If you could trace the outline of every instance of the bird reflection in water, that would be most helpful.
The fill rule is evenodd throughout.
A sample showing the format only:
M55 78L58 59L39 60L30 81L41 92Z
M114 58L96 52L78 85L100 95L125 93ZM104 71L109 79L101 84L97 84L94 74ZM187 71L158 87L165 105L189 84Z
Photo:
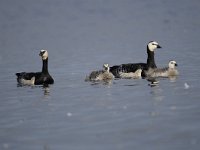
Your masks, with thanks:
M159 85L159 81L155 78L151 77L149 77L148 76L147 81L151 83L147 84L152 87L157 86Z
M43 84L42 90L43 88L44 96L47 98L50 94L50 88L48 84L44 85Z
M50 86L47 84L45 84L41 86L30 85L26 85L18 83L17 86L18 87L30 87L31 89L40 88L41 88L45 97L46 98L50 96Z

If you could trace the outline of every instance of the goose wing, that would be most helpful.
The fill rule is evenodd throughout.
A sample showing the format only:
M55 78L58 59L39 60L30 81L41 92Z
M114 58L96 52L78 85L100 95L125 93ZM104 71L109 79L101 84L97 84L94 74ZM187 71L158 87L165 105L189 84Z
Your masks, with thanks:
M17 78L20 79L31 80L32 77L38 78L36 77L40 76L41 72L33 72L25 73L27 72L23 72L19 73L16 73Z
M125 64L117 65L110 67L110 71L114 76L119 78L120 76L120 72L128 73L130 72L134 72L138 70L139 69L146 70L147 68L147 64L145 63L136 63L132 64L134 63L128 63L130 64Z

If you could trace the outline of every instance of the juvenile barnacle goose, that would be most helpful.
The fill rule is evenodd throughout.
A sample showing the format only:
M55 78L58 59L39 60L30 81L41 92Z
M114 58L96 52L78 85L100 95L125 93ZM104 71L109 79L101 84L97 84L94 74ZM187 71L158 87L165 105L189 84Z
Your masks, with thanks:
M177 69L176 70L176 66L178 66L176 62L177 61L172 61L174 60L170 61L168 64L168 67L162 68L153 68L155 69L150 68L147 72L147 76L150 77L155 77L153 78L158 77L168 77L177 76L179 73Z
M93 71L92 71L88 77L87 75L85 81L108 81L113 79L114 77L112 73L110 73L110 68L108 64L104 64L103 66L103 70Z
M133 63L117 65L110 67L110 72L112 72L112 73L116 78L120 78L120 74L121 72L126 73L134 73L136 70L141 69L142 69L142 77L146 77L146 71L150 68L157 68L156 63L155 65L154 52L157 48L161 48L161 46L155 41L150 41L147 46L147 63Z
M53 84L54 82L53 78L50 75L48 71L48 54L47 50L41 50L39 54L39 56L41 56L43 62L42 71L40 72L24 72L16 73L18 83L21 84L33 84L34 82L34 85L42 85Z

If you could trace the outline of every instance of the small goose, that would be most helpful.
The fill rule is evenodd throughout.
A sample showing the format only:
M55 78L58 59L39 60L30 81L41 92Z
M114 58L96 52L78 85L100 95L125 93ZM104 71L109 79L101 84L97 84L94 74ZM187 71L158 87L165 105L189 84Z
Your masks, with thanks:
M141 78L142 69L139 69L134 72L124 73L126 72L119 72L119 74L120 78L125 79L137 79Z
M147 75L150 77L155 77L153 78L158 77L171 77L179 75L179 73L177 69L176 70L176 66L178 66L176 62L177 61L173 61L173 60L169 62L168 67L162 68L157 68L153 69L151 68L147 71Z
M52 77L50 75L48 71L48 54L47 50L41 50L39 54L39 56L41 56L43 62L42 71L40 72L30 72L28 73L24 72L16 73L18 83L23 84L33 84L34 82L34 85L52 84L54 83L54 81Z
M110 73L110 68L108 64L104 64L103 66L103 70L96 71L92 71L88 77L87 75L85 81L108 81L113 79L114 77L112 73Z
M131 74L137 70L140 69L142 69L142 77L146 77L146 70L148 70L150 68L157 68L156 63L155 65L154 52L157 48L161 48L161 46L155 41L150 41L147 45L147 55L148 55L147 59L147 63L135 63L123 64L110 67L110 72L112 72L112 73L116 78L120 78L120 74L121 72L126 73L131 73Z

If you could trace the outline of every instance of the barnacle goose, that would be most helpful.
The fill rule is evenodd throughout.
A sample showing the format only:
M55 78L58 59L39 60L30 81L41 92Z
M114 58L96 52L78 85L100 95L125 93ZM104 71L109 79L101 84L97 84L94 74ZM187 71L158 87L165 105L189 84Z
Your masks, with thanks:
M120 74L121 72L128 73L134 73L136 70L141 69L142 69L142 77L146 77L146 70L148 70L150 68L157 68L156 64L155 63L154 56L154 52L157 48L161 48L161 46L155 41L150 41L147 46L147 55L148 55L147 59L147 63L133 63L117 65L110 67L110 72L112 72L112 73L116 78L120 78Z
M54 82L54 80L50 75L48 71L48 54L47 50L41 50L39 54L39 56L41 56L43 62L42 71L40 72L30 72L28 73L24 72L16 73L18 83L23 84L33 84L34 82L34 85L42 85L53 84Z
M176 66L178 66L176 62L177 61L173 61L173 60L169 62L168 67L162 68L153 68L155 69L150 68L147 72L147 76L150 77L168 77L177 76L179 73L177 69L176 70Z
M92 71L88 77L87 75L85 81L108 81L113 79L114 77L112 73L110 73L110 68L108 64L104 64L103 66L103 70L93 71Z

